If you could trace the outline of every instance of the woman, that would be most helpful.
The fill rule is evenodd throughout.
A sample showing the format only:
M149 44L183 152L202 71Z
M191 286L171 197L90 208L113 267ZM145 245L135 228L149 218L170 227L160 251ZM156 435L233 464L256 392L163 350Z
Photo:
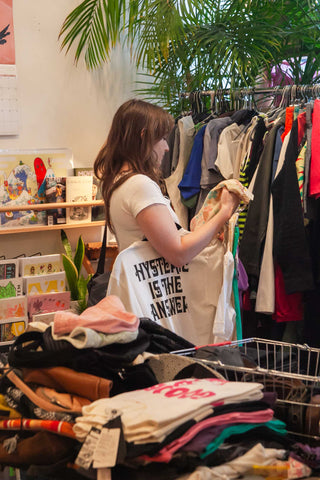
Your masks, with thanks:
M160 173L161 160L168 149L166 138L173 126L173 118L160 107L138 99L132 99L121 105L114 117L109 134L95 161L94 168L96 176L101 179L103 197L105 202L108 226L115 234L120 251L127 247L133 242L146 237L156 251L170 263L178 267L188 263L206 247L232 215L239 203L238 197L224 188L221 197L221 209L215 216L197 230L186 235L180 235L176 225L179 221L170 205L170 201L165 195L165 186Z

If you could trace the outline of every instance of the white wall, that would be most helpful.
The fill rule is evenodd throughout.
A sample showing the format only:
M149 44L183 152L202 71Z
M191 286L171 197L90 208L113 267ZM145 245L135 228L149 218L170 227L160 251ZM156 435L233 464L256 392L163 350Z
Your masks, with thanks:
M130 62L129 53L118 48L112 56L110 64L94 72L88 71L82 60L75 66L72 54L61 53L58 35L63 22L73 8L80 4L80 0L13 0L14 27L20 120L20 132L18 136L0 137L0 149L53 148L69 148L73 151L75 166L91 166L99 149L106 137L114 112L122 102L134 95L136 74L134 66ZM24 242L21 246L21 235L0 235L0 254L4 254L8 257L22 252L16 250L33 251L39 247L35 243L35 234L24 234ZM60 248L59 232L53 232L49 235L42 232L36 236L41 240L39 246L44 253L52 253ZM88 228L82 233L87 241L99 240L101 229L94 228L91 233ZM76 237L79 232L70 232L71 237Z

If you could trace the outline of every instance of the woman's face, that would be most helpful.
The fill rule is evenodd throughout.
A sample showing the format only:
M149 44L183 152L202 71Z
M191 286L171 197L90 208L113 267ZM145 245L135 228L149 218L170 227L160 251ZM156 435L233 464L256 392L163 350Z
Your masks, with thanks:
M163 138L157 142L154 146L153 151L155 152L157 160L158 165L160 166L165 153L169 151L168 143L167 142L165 138Z

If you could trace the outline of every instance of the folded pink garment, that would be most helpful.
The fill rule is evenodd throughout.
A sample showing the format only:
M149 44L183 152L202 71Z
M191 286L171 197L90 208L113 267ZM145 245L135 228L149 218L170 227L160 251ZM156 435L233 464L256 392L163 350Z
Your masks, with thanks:
M79 315L66 311L56 311L54 318L54 334L59 335L70 333L76 326L88 327L94 330L105 333L116 333L124 331L137 331L140 322L138 317L132 313L126 311L124 306L120 298L114 295L109 295L104 298L97 304L85 310Z

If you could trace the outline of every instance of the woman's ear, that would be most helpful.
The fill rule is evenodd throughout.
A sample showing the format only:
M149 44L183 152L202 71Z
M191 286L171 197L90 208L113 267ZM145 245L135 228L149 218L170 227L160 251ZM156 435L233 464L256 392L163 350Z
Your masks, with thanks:
M143 127L140 134L141 136L141 138L143 138L145 134L146 129L144 128Z

